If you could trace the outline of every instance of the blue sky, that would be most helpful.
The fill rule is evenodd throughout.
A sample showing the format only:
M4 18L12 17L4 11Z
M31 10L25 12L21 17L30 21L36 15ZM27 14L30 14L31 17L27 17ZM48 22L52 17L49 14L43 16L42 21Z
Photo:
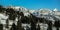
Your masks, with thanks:
M51 9L58 8L56 9L60 10L60 0L0 0L0 4L4 5L2 6L7 6L11 5L16 6L22 6L28 9L34 9L47 8Z

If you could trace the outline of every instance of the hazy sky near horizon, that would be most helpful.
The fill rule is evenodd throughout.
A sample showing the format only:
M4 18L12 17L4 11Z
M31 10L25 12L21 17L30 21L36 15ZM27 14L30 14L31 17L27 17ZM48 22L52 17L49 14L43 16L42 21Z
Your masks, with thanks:
M2 6L7 6L11 5L16 6L22 6L28 9L34 9L47 8L52 9L56 8L60 10L60 0L0 0L0 4L4 5Z

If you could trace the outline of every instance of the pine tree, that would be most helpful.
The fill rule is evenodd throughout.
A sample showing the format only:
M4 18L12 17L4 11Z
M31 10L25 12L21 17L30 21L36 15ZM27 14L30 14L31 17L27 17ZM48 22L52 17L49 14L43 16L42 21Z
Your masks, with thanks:
M22 21L18 20L17 25L17 30L22 30L21 22Z
M18 18L17 26L17 30L24 30L24 28L22 28L22 24L21 19Z
M40 30L40 25L38 23L37 30Z
M10 28L8 27L9 25L9 20L7 18L6 23L6 28Z
M31 30L36 30L36 24L32 19L31 22Z
M17 26L13 23L11 29L9 30L17 30Z
M0 24L0 30L3 30L3 24Z
M7 8L4 8L1 4L0 7L0 12L7 10L5 9Z

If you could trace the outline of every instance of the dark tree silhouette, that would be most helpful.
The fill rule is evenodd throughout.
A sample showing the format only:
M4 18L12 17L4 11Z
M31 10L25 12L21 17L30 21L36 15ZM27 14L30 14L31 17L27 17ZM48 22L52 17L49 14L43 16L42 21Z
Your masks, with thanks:
M3 30L3 24L0 24L0 30Z
M29 17L25 16L22 18L21 17L21 22L24 23L25 23L29 24L30 22Z
M24 28L22 28L22 24L21 20L22 20L24 16L23 12L22 12L18 14L18 19L17 26L17 30L24 30ZM21 18L20 19L20 17L21 17Z
M7 10L5 9L7 8L4 8L1 4L0 7L0 12Z
M2 7L4 6L0 5L0 11L4 8Z
M60 25L60 21L55 21L55 24L54 24L56 28L56 30L59 30Z
M9 8L7 9L6 10L6 11L9 16L10 17L7 19L12 20L14 21L17 16L17 13L13 10L15 9Z
M37 30L40 30L40 25L38 23Z
M17 26L13 23L11 29L9 30L17 30Z
M49 21L48 24L48 29L46 30L52 30L52 21Z
M36 24L32 19L31 22L31 30L36 30Z
M7 18L6 23L6 28L9 28L9 20Z
M22 26L20 25L22 25L20 20L18 20L17 25L17 30L22 30Z

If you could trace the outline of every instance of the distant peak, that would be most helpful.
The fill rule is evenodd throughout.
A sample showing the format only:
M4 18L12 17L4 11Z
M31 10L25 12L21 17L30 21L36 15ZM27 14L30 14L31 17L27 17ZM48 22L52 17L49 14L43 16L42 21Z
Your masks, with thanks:
M57 7L56 9L55 7L54 11L58 11Z

